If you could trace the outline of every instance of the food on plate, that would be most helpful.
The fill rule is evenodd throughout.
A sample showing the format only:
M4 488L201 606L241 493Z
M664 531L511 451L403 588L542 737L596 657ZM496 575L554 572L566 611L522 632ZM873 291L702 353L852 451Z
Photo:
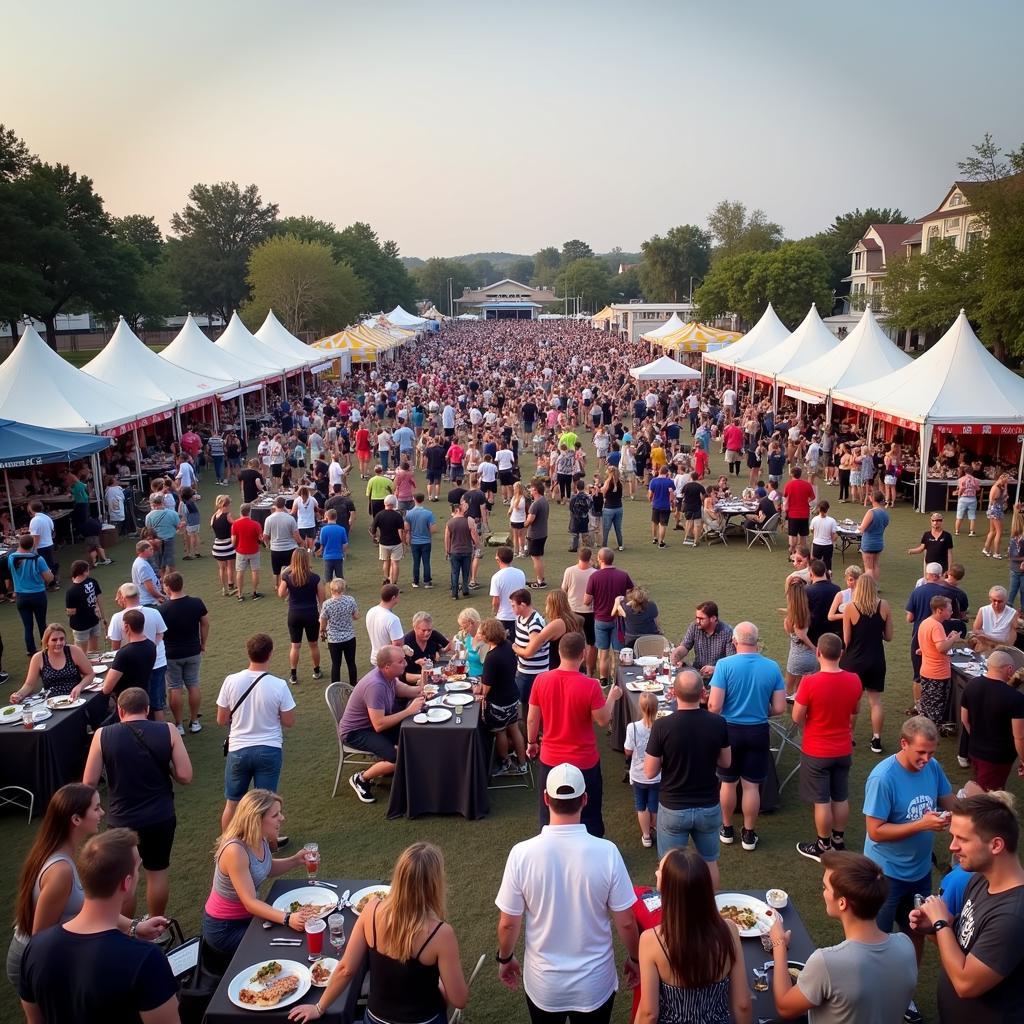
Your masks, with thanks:
M4 708L0 714L5 718L10 718L16 715L20 715L20 709L15 706L11 706Z
M663 684L656 681L644 682L643 688L645 691L654 692L663 690L664 686Z
M324 960L318 960L311 969L311 974L312 982L318 986L324 985L329 981L332 971Z
M292 974L280 978L261 989L255 990L244 988L239 991L239 999L243 1004L261 1007L275 1006L284 998L297 990L300 980L297 975Z
M311 911L318 916L328 912L334 908L333 904L302 903L298 901L292 901L289 905L289 912L294 913L305 911Z
M758 921L756 913L754 910L748 907L741 907L733 905L725 905L719 908L719 912L722 917L733 922L742 930L749 930L757 927Z
M387 890L377 890L366 895L361 898L354 908L357 914L362 912L371 899L378 898L382 900L387 897Z
M282 972L283 968L279 962L275 961L269 961L260 967L254 975L250 979L250 983L265 983Z
M61 708L69 706L74 703L74 699L69 695L62 695L51 699L50 703L53 708Z

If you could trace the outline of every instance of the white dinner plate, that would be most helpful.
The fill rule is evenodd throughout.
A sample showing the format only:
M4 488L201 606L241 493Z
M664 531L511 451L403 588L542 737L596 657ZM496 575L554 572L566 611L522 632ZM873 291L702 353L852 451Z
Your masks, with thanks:
M46 706L52 711L61 711L68 710L83 706L86 702L84 697L79 697L75 700L64 703L65 698L61 697L52 697L46 700Z
M101 664L93 667L94 676L101 676L108 672L110 666L106 664Z
M443 706L444 700L443 696L437 696L425 702L424 706L428 708L439 707Z
M256 963L238 973L229 983L228 992L229 1000L235 1005L247 1010L255 1011L278 1010L299 1000L308 992L311 986L311 980L308 967L295 961L275 958L273 962L281 963L282 973L271 979L269 983L289 975L298 975L299 984L296 990L271 1006L256 1006L242 1002L239 994L243 988L258 990L264 987L264 984L250 982L251 977L265 964L273 961L269 960Z
M421 712L413 716L413 721L418 724L425 724L429 721L426 714Z
M378 883L380 884L371 885L357 891L351 895L349 902L350 908L357 917L360 913L359 904L364 897L378 895L385 895L390 892L390 885L386 883Z
M661 661L661 657L651 656L642 656L634 659L635 665L642 667L649 667L659 665Z
M468 680L463 680L449 681L446 685L446 691L450 693L455 692L465 692L470 690L472 685Z
M453 713L450 709L443 707L433 707L427 713L427 718L429 723L438 723L446 721L453 717Z
M313 979L313 971L318 964L322 965L332 974L340 962L336 959L331 957L323 957L310 966L310 976L312 984L316 987L324 989L329 982L330 975L326 981L319 983Z
M665 685L657 681L653 681L653 687L648 681L632 681L626 683L626 688L632 692L640 693L647 692L662 693Z
M296 902L302 904L314 904L324 906L317 916L323 918L336 909L339 897L330 887L305 886L290 890L277 898L272 905L276 910L289 911L291 903Z
M739 934L743 938L756 938L770 930L775 913L764 901L741 893L732 892L730 893L717 893L715 897L717 907L732 906L753 911L757 918L757 925L752 928L740 928Z
M454 707L458 706L463 707L472 704L476 698L472 694L460 693L450 693L445 696L444 700L445 704Z
M16 722L20 724L22 721L22 709L20 705L15 705L11 704L0 709L0 724L12 724Z

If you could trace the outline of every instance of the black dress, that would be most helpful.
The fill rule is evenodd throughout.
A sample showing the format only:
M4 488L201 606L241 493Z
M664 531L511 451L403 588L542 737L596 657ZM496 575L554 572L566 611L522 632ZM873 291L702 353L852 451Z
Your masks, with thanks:
M851 624L851 640L840 661L840 668L856 673L859 677L865 689L877 692L884 691L886 668L884 644L885 621L878 607L869 617L861 614L857 622Z

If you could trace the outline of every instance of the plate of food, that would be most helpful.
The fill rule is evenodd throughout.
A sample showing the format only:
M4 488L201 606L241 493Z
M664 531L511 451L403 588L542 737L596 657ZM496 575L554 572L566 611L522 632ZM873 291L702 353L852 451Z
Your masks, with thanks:
M755 938L770 931L775 912L762 900L736 892L715 894L716 904L721 916L737 925L741 938Z
M328 887L306 886L288 891L277 898L272 905L276 909L294 913L310 907L315 909L317 917L323 918L335 910L338 904L338 895Z
M115 652L105 652L99 659L101 663L111 663L114 661L116 654Z
M310 976L313 985L321 988L326 987L334 970L336 969L339 963L337 959L329 957L324 957L315 962L310 969Z
M791 979L795 982L806 965L802 962L796 961L787 961L787 969ZM763 966L763 971L774 970L774 961L766 961Z
M233 1004L248 1010L262 1011L280 1008L291 1004L302 998L311 988L310 970L303 964L292 960L268 960L253 965L238 973L231 981L228 988L228 997Z
M471 684L466 676L459 676L450 678L445 686L448 693L457 692L465 692L471 689Z
M74 700L69 694L48 698L45 705L52 710L66 710L76 708L82 706L87 702L81 696Z
M445 696L444 700L445 704L454 707L463 707L472 704L475 699L472 694L462 693L450 693Z
M12 723L16 722L21 723L22 719L22 709L20 705L11 704L0 709L0 723Z
M349 905L355 914L358 916L373 897L386 898L391 888L389 884L381 883L365 887L355 892L350 898Z
M453 711L446 707L432 707L426 713L428 722L433 723L438 723L446 721L452 718Z
M654 667L659 665L662 659L656 656L641 656L634 659L635 665L642 667Z

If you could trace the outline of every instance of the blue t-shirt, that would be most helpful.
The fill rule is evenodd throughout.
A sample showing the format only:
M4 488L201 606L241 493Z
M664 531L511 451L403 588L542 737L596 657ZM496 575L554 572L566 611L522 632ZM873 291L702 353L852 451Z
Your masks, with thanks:
M322 549L323 559L328 560L342 560L344 556L344 545L348 543L348 531L342 526L336 523L327 523L320 529L319 542Z
M406 522L410 527L410 544L431 544L432 536L430 530L431 525L436 524L436 518L432 511L424 506L415 506L406 512Z
M415 444L415 434L409 427L403 426L394 431L392 435L393 441L398 445L401 452L412 452Z
M905 606L905 610L913 615L912 632L912 642L916 643L917 634L920 624L932 614L930 606L931 599L936 596L948 596L946 589L941 584L928 582L923 584L912 591Z
M940 883L939 892L953 917L958 916L963 908L965 891L968 883L975 874L967 871L959 865L955 865L943 878Z
M8 555L8 564L17 594L24 594L45 592L46 586L42 573L48 570L48 565L42 557L35 552L26 552L16 551Z
M766 724L773 692L785 689L782 672L774 661L756 652L733 655L720 659L715 666L710 687L724 690L724 702L721 713L729 724L742 725Z
M649 491L652 496L652 508L656 510L670 510L674 486L672 478L665 476L657 476L652 479L649 485Z
M613 450L608 453L607 458L607 464L611 467L618 467L621 461L621 450Z
M939 809L939 798L951 792L951 786L942 768L934 757L918 772L903 767L892 754L872 769L866 784L863 808L864 816L877 818L887 823L904 824L919 820L927 812ZM900 840L878 843L865 836L863 853L877 863L888 877L903 881L914 881L929 875L935 832L923 831Z
M880 553L884 549L883 534L890 521L889 513L883 509L875 507L872 510L872 520L870 525L862 532L861 545L862 552L875 553Z

